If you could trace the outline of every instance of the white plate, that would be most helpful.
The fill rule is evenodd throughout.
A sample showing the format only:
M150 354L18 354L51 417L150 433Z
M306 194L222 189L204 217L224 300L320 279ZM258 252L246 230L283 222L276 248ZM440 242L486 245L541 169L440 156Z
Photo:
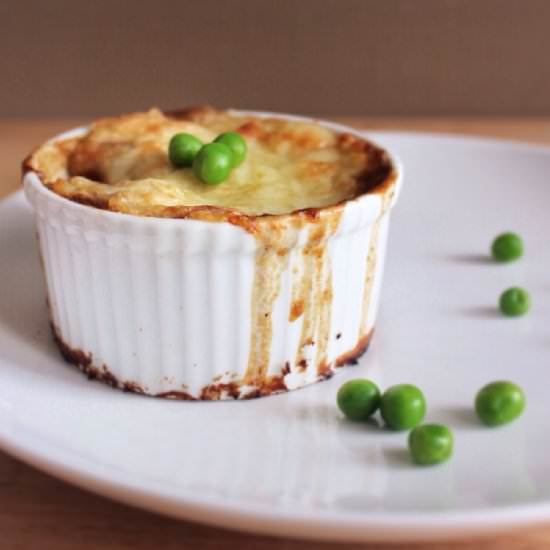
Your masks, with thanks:
M30 210L20 192L0 203L0 444L6 451L63 479L130 504L179 517L258 533L336 540L406 540L466 535L550 520L549 390L550 380L550 149L502 142L431 135L382 133L372 136L400 156L406 168L405 190L394 212L381 314L373 345L358 367L347 368L331 380L290 394L245 402L216 403L174 402L126 394L85 379L76 369L63 363L50 338ZM406 435L342 421L334 405L335 393L344 379L368 375L384 387L397 382L414 382L424 389L429 401L428 420L445 422L455 430L455 454L447 464L429 468L412 467L406 455ZM529 405L521 420L500 429L480 428L472 413L472 401L478 387L493 379L513 379L525 389ZM520 232L528 245L524 259L512 265L495 265L486 258L491 239L500 231L510 229ZM526 318L511 320L500 317L494 308L500 291L511 285L522 285L533 293L533 309Z

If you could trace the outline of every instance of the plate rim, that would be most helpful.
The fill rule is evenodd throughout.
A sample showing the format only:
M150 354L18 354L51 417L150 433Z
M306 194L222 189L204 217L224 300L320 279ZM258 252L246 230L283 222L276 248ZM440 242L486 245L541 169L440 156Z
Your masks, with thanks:
M458 539L480 535L500 534L550 521L550 501L529 503L491 508L470 508L466 511L398 513L353 512L343 515L314 510L297 516L257 504L248 507L238 503L224 503L214 497L190 497L181 493L177 496L163 491L153 490L148 486L155 485L125 473L122 483L116 476L121 472L99 475L92 463L79 468L69 453L48 443L38 449L32 442L35 438L23 436L15 442L0 431L0 448L12 456L37 469L64 481L100 496L147 511L152 511L176 519L194 522L205 525L259 535L332 542L414 542Z

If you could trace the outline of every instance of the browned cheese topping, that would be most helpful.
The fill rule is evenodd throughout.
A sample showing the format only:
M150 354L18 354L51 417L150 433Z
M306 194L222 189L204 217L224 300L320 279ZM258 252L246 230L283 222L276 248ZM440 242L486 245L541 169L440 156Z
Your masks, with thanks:
M384 180L389 174L390 164L383 151L363 139L350 134L340 134L316 124L283 119L233 115L225 112L203 107L168 116L157 109L95 121L83 136L45 144L32 155L27 166L41 173L46 184L55 192L74 201L113 211L144 216L169 217L187 217L222 220L234 214L252 217L267 214L281 215L300 210L321 208L338 204L361 195ZM204 142L212 141L218 134L227 131L237 131L245 138L248 148L246 160L220 185L207 185L197 179L190 168L174 168L168 158L168 143L173 135L180 132L193 134Z

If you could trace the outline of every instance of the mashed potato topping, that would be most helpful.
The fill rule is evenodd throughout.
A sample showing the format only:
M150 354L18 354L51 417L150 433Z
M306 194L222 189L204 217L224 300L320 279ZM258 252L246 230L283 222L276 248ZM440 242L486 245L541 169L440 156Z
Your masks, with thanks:
M71 200L118 212L147 216L223 219L233 211L246 216L287 214L298 210L323 208L354 198L372 189L389 177L392 170L391 163L382 150L355 135L335 132L318 124L287 119L241 116L204 107L167 115L157 110L97 120L82 136L49 142L35 151L28 162L28 167L40 173L45 184L55 192ZM204 142L212 141L218 134L227 131L238 131L247 141L248 151L245 161L220 185L207 185L194 176L191 168L176 169L168 160L168 144L174 133L183 132L193 134Z

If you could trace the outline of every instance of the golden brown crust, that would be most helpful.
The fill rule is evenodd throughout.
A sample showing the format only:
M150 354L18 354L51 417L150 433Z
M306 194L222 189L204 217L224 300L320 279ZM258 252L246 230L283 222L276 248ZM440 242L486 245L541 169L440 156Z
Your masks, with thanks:
M132 137L136 135L135 125L139 112L114 118L97 120L92 126L92 131L80 138L51 142L39 148L25 159L22 166L23 172L36 171L46 186L56 193L75 202L101 209L146 216L174 218L189 218L213 221L227 221L253 231L256 222L263 218L281 216L273 213L251 213L236 207L214 204L187 204L172 200L149 204L139 209L128 201L118 199L115 177L110 169L111 161L136 149L140 159L137 173L133 173L131 167L123 172L128 179L143 177L170 169L165 149L153 141L141 140L137 149ZM396 173L388 156L382 149L351 133L333 134L336 146L341 153L354 158L359 164L353 175L353 194L331 204L296 209L282 214L296 216L303 221L316 218L321 211L334 210L339 211L347 201L368 193L383 193L395 183ZM288 142L297 150L305 151L316 150L323 146L324 135L307 129L286 130L278 119L257 119L247 116L233 129L269 148L285 147ZM228 113L204 106L168 112L150 111L144 132L155 133L182 121L204 126L221 127L232 117ZM330 175L336 168L334 163L312 158L304 161L300 167L300 176L313 179ZM113 128L117 131L115 140L102 139L102 128ZM58 168L53 173L45 169L49 162ZM59 169L64 158L66 173L62 174ZM78 186L67 183L70 178L77 178ZM236 124L234 116L230 124ZM109 184L109 194L105 191Z
M162 111L168 117L177 120L187 120L203 124L208 124L213 119L219 115L221 111L211 106L205 105L200 106L193 106L176 110Z

